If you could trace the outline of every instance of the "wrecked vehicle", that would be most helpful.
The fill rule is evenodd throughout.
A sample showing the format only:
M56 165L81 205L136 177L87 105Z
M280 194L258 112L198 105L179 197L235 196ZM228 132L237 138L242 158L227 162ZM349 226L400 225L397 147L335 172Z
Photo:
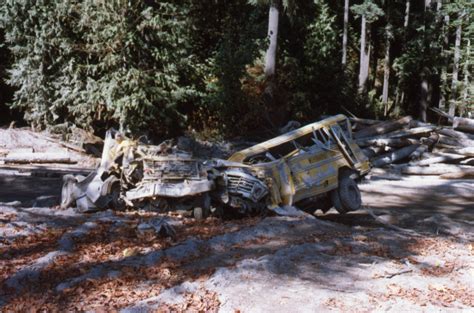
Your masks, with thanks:
M345 115L338 115L305 126L236 153L230 157L228 161L239 162L249 166L246 171L265 183L269 191L267 202L268 208L278 213L286 206L294 206L311 209L312 214L317 208L325 212L334 206L339 213L344 213L361 208L361 196L356 181L366 175L370 169L369 161L360 148L353 140L350 122Z
M126 138L119 133L107 132L100 167L87 177L65 175L62 193L62 207L75 204L79 211L84 212L107 208L140 207L165 211L180 210L191 213L196 218L202 218L219 209L229 209L244 213L272 211L285 215L285 208L295 206L312 210L319 209L325 212L334 206L338 212L343 213L359 209L361 205L361 197L356 181L369 172L369 161L353 140L349 120L343 115L338 115L305 126L233 154L228 160L215 159L204 161L193 158L191 154L173 147L169 141L156 146L143 144Z
M64 175L63 180L61 207L75 206L78 212L90 212L108 208L115 209L122 209L127 206L134 207L146 207L166 209L170 199L176 206L193 207L196 217L203 214L204 208L209 208L210 202L208 192L214 189L214 182L209 177L201 162L191 157L189 153L174 149L170 141L166 141L159 145L148 145L124 137L121 133L111 130L106 133L100 166L86 177L79 175Z

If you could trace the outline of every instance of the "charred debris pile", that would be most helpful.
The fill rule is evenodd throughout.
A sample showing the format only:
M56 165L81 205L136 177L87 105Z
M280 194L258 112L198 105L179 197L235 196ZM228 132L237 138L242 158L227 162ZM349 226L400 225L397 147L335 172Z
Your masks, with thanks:
M408 115L397 120L381 121L351 117L355 140L372 163L372 176L389 179L396 179L404 175L432 175L447 179L457 179L474 178L474 119L451 116L436 108L431 110L438 115L439 119L437 124L425 123L416 120Z

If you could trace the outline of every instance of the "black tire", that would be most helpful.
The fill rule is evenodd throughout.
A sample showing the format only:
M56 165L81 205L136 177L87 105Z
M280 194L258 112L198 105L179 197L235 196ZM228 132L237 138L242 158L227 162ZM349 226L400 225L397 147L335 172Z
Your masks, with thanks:
M348 176L340 178L338 192L342 208L347 212L350 211L355 211L360 209L362 205L361 194L357 184L354 180Z
M344 214L348 212L342 205L341 200L339 193L339 189L335 189L330 192L330 195L332 204L337 211L341 214Z
M110 201L109 206L112 210L119 211L125 211L126 205L124 201L120 197L121 189L120 180L119 182L118 180L113 182L110 191Z

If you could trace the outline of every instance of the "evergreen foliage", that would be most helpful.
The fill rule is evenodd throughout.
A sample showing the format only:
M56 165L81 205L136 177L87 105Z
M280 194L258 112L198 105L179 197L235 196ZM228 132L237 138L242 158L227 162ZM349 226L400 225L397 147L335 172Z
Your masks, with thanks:
M0 111L5 113L5 104L24 113L24 118L35 128L44 128L57 124L66 123L101 131L113 126L124 130L147 131L160 136L174 135L184 130L193 130L213 136L271 131L292 119L311 121L325 114L340 113L342 105L355 113L368 117L386 114L420 114L420 103L424 101L430 106L446 109L451 101L455 102L458 114L467 114L473 110L472 55L471 41L473 34L472 4L469 0L431 1L431 5L411 0L408 16L406 12L406 1L376 0L350 0L347 64L340 65L341 55L344 3L324 0L291 1L249 0L194 1L190 0L145 1L105 0L3 0L0 4L0 89L2 93ZM274 102L264 100L267 81L263 73L265 51L268 45L267 34L268 10L271 3L277 3L282 9L279 22ZM367 19L367 44L370 48L370 66L367 93L362 95L356 91L359 66L359 45L362 14ZM389 111L383 110L382 100L383 64L388 44L390 55ZM454 61L456 32L460 25L462 31L459 60ZM453 84L453 68L457 62L458 82ZM420 86L426 83L428 92L424 95ZM14 96L8 100L9 88L14 88Z

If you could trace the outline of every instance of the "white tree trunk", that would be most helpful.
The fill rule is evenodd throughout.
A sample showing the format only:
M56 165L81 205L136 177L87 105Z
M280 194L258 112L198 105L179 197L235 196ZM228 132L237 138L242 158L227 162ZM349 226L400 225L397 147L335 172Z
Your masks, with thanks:
M468 103L469 97L470 87L469 83L470 69L470 47L471 41L469 37L467 38L466 47L466 55L467 57L465 62L463 71L464 79L464 83L463 100L461 108L461 114L459 115L463 116L465 112L465 107ZM469 15L467 18L469 19ZM469 25L469 23L466 24Z
M404 26L405 30L408 27L409 23L410 6L410 0L407 0L406 3L405 15Z
M428 9L431 4L431 0L427 0L423 1L425 2L425 10Z
M448 114L454 116L456 107L457 90L458 80L459 67L460 51L461 40L462 28L462 13L459 13L458 25L456 29L455 49L454 52L453 69L451 89L451 99L449 107L449 111Z
M272 77L275 73L276 62L277 42L278 31L279 17L279 7L277 1L272 1L269 11L268 28L269 47L266 52L265 61L265 75L267 78Z
M347 48L348 34L348 30L349 10L349 0L345 0L344 11L344 19L343 32L342 51L342 65L345 66L347 62Z
M359 93L365 93L368 76L369 68L369 58L370 48L367 47L366 38L367 38L366 27L366 19L365 15L362 15L361 20L361 28L360 51L360 59L359 82Z

